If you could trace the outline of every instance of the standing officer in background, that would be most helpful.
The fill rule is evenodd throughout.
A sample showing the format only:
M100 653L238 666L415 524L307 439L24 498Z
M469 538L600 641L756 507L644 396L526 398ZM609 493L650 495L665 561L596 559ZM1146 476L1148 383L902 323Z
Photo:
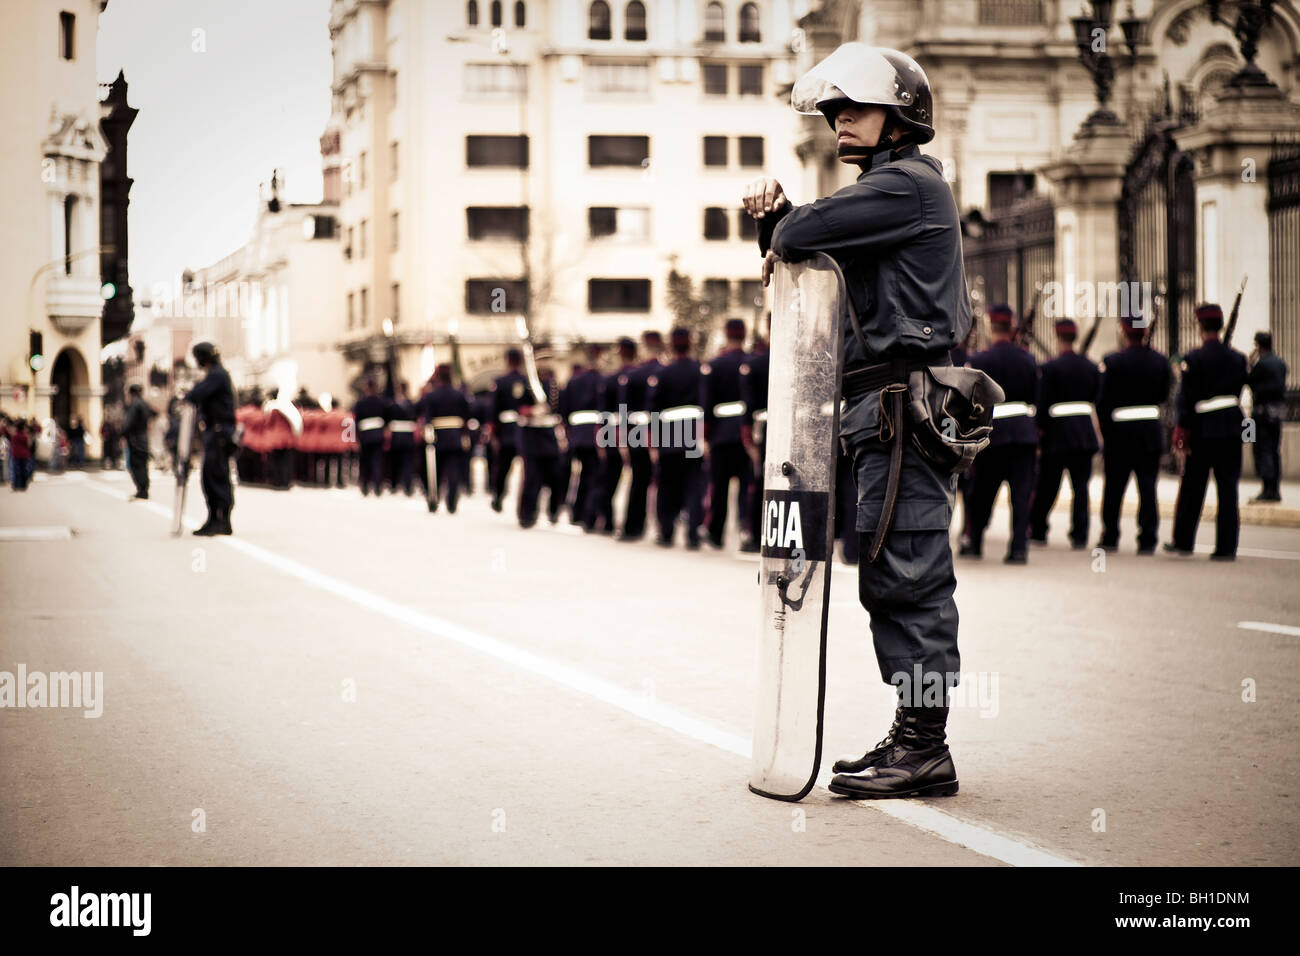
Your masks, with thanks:
M1246 357L1219 340L1224 318L1218 304L1197 305L1195 314L1202 331L1202 346L1187 353L1183 359L1181 383L1176 405L1175 449L1187 453L1175 509L1173 540L1163 545L1167 553L1192 554L1210 472L1214 475L1217 497L1216 542L1212 560L1235 560L1239 535L1238 485L1242 466L1243 415L1239 400L1247 379Z
M378 394L376 382L372 379L366 379L363 388L363 395L354 405L353 416L356 423L359 452L359 483L362 496L367 496L372 488L377 496L381 494L384 482L383 467L386 403L384 398Z
M399 486L408 497L413 494L413 474L415 447L416 408L409 397L408 382L400 381L397 387L397 394L388 404L385 415L389 432L388 477L393 493L397 493Z
M1033 357L1024 349L1013 342L1013 313L1008 305L998 304L990 307L988 313L992 343L989 348L971 356L967 366L986 372L1003 390L1006 398L993 409L994 424L989 446L978 455L971 501L970 542L960 548L960 554L977 558L982 557L982 541L990 520L998 490L1004 481L1008 484L1011 502L1011 538L1005 563L1024 564L1027 560L1027 541L1035 473L1035 455L1038 438L1033 405L1037 395L1038 369Z
M629 493L619 541L639 541L644 535L648 505L648 495L654 476L654 462L650 441L649 380L659 374L665 366L660 360L663 350L663 341L660 332L650 330L642 333L642 344L647 354L646 361L620 373L618 383L617 405L627 409L629 433L646 437L646 443L633 446L629 440L626 450L627 461L631 474Z
M702 377L699 363L690 357L691 337L689 330L681 327L672 330L669 338L673 360L647 380L649 409L658 419L658 446L655 450L658 467L656 508L659 528L657 543L664 547L672 547L678 515L685 509L687 522L686 535L688 549L695 550L700 547L699 532L703 510L701 480L701 429L704 411L699 404L702 393Z
M893 726L880 744L860 758L836 762L831 792L858 798L956 794L958 781L946 741L948 692L960 671L954 574L949 536L956 474L924 457L913 443L880 425L887 389L895 409L912 370L948 364L948 351L967 334L970 322L969 297L962 266L960 227L956 205L939 162L917 148L934 137L933 100L927 77L915 60L895 50L847 42L803 77L792 90L792 104L799 112L821 112L836 134L839 161L861 167L857 181L825 199L793 208L776 180L763 177L746 188L743 205L759 222L765 282L776 257L791 261L821 250L835 257L842 268L852 308L860 320L867 354L850 322L845 322L843 445L853 456L858 489L857 524L866 551L859 564L859 597L869 616L882 680L898 686L898 708ZM916 670L926 684L944 687L941 703L907 690ZM902 457L896 499L885 501L894 456ZM871 561L871 546L878 525L889 530Z
M136 489L135 499L148 499L150 482L148 468L150 455L148 430L153 417L158 413L142 398L142 387L138 382L129 387L129 397L122 432L126 440L128 470Z
M532 401L524 396L528 388L526 377L521 370L524 355L518 348L509 348L504 355L508 371L494 381L492 388L492 404L491 417L485 426L496 466L489 476L493 511L502 511L502 500L508 486L509 476L518 448L518 430L519 410Z
M752 477L752 463L744 448L741 435L746 409L741 394L739 370L746 358L743 348L746 331L744 321L730 318L724 325L725 346L716 357L700 369L703 382L704 435L709 451L709 472L710 476L708 538L712 547L722 549L732 480L738 483L738 523L743 537L748 537L747 503Z
M1285 396L1287 369L1285 362L1274 354L1271 332L1256 332L1254 339L1256 348L1251 357L1248 381L1252 394L1252 414L1256 429L1253 450L1256 473L1262 484L1262 491L1253 501L1259 503L1273 503L1281 501L1280 488L1281 463L1280 458L1281 425L1285 414Z
M753 478L750 484L748 503L744 506L748 517L749 533L742 541L741 551L749 553L760 552L759 531L761 527L762 501L765 484L764 467L766 447L766 431L770 361L769 344L767 340L756 336L753 351L739 367L741 399L745 406L742 441L751 465Z
M1146 344L1146 324L1139 325L1132 317L1121 319L1125 348L1106 355L1099 369L1101 380L1097 408L1103 441L1104 486L1101 512L1102 532L1098 547L1108 552L1118 549L1121 506L1130 473L1135 475L1139 499L1138 518L1138 555L1153 555L1158 539L1159 514L1157 496L1159 466L1165 440L1160 408L1168 399L1172 378L1167 357Z
M449 364L439 364L435 369L432 380L433 388L422 396L417 410L420 421L433 432L436 478L440 500L445 502L449 513L456 513L460 490L467 474L470 443L466 425L470 412L470 403L464 393L452 385L452 370Z
M604 348L594 343L585 346L586 366L576 370L560 393L558 407L572 457L579 463L579 477L570 511L571 523L582 526L588 532L596 530L597 509L595 505L600 486L599 478L600 460L596 445L596 432L601 420L601 411L604 377L597 368Z
M1099 448L1094 405L1100 382L1098 367L1085 356L1073 351L1078 329L1074 320L1062 319L1055 322L1058 356L1040 366L1039 396L1037 403L1037 425L1041 438L1041 453L1038 484L1033 500L1030 523L1030 540L1040 544L1047 544L1048 518L1059 492L1063 472L1068 472L1073 498L1069 536L1073 549L1087 548L1090 517L1089 488L1093 457Z
M600 464L600 468L593 509L593 519L603 534L615 533L614 502L625 464L626 442L626 422L620 421L619 396L621 379L636 369L636 343L632 338L619 338L617 345L620 367L602 378L599 405L602 421L609 423L618 439L616 445L597 448Z
M201 485L208 512L208 520L193 534L203 536L232 534L231 513L233 506L233 491L230 475L230 459L235 449L235 397L230 376L222 365L216 348L206 341L193 345L192 352L200 369L206 372L205 377L188 392L184 399L197 407L197 425L201 429L203 454Z

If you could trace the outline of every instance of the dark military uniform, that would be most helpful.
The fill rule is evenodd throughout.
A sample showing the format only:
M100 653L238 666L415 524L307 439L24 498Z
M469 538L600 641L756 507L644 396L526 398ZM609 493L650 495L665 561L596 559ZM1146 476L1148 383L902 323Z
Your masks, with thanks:
M128 404L122 431L126 441L128 470L136 489L136 498L147 498L150 484L148 467L150 454L149 449L148 429L152 418L158 413L141 397L136 397Z
M621 479L624 465L621 447L617 444L598 447L600 457L599 471L592 512L594 525L605 533L613 533L615 526L613 502ZM604 435L620 436L618 394L620 374L634 367L629 364L621 370L602 377L599 393L599 407Z
M650 447L649 419L649 380L658 376L664 367L657 358L652 358L630 369L624 369L618 375L617 404L626 408L628 417L627 455L631 476L628 498L622 528L622 539L635 540L643 536L646 522L648 493L654 477L654 469Z
M528 414L519 416L519 450L524 462L524 478L518 505L518 519L522 527L531 527L537 520L540 493L545 488L548 493L548 518L553 525L557 520L568 490L567 459L562 453L556 431L563 421L553 410L558 404L558 388L553 378L547 377L540 381L547 395L535 397L532 389L526 385L524 404L532 407Z
M703 410L700 404L702 393L702 377L699 363L691 358L679 355L660 371L647 379L649 409L658 419L658 445L657 512L660 545L671 545L678 516L685 509L687 522L686 534L688 546L694 548L699 546L699 528L703 519L703 498L700 438Z
M1089 484L1093 458L1099 447L1093 419L1100 378L1098 367L1084 356L1071 351L1045 363L1040 367L1039 395L1036 403L1041 452L1038 481L1031 510L1030 538L1046 542L1050 513L1058 495L1064 471L1069 474L1073 498L1069 536L1073 547L1086 548L1090 519Z
M1171 386L1171 374L1167 356L1143 344L1131 344L1122 350L1108 354L1100 365L1101 381L1096 410L1103 437L1104 486L1101 513L1102 531L1099 545L1105 549L1116 548L1119 544L1121 507L1130 473L1135 477L1139 498L1138 521L1138 548L1141 553L1151 553L1157 544L1159 520L1157 490L1160 459L1164 444L1164 431L1160 407L1167 401Z
M746 357L739 370L741 400L744 404L744 422L750 431L750 439L756 452L757 462L752 468L753 479L750 484L747 511L751 540L745 546L755 551L759 550L757 539L761 524L762 502L765 483L764 466L766 447L766 427L768 408L768 391L770 364L770 354L766 348Z
M822 200L792 209L787 205L760 220L759 246L766 252L768 236L776 253L787 261L821 250L838 259L870 353L864 354L849 323L845 323L845 370L902 358L934 365L947 364L947 351L963 339L970 328L969 296L961 266L960 230L956 206L939 162L912 145L876 154L857 182ZM952 557L949 536L956 476L937 468L905 441L899 492L891 531L876 562L859 562L859 595L870 619L881 676L886 683L897 683L896 674L912 675L915 666L950 683L960 671ZM874 531L883 508L892 447L880 437L880 387L849 398L841 423L842 446L853 458L858 491L857 530L865 536Z
M1182 380L1176 404L1177 425L1187 433L1188 453L1176 503L1172 545L1174 550L1189 552L1193 550L1209 475L1213 471L1217 496L1215 556L1234 557L1237 551L1239 531L1238 488L1242 464L1243 415L1240 405L1240 395L1247 382L1247 363L1244 355L1217 340L1211 340L1186 354L1182 364Z
M474 478L473 459L481 450L486 468L485 472L489 486L494 475L497 456L492 444L483 440L485 426L494 420L493 403L493 395L489 392L470 397L471 411L467 424L471 447L466 473L465 493L468 497L474 493Z
M471 409L470 401L462 391L449 384L441 384L421 398L418 408L419 419L433 429L436 474L440 499L445 502L449 513L456 513L461 488L467 479L470 439L467 425Z
M743 536L750 534L745 507L751 482L752 466L743 446L741 431L744 421L745 405L741 397L739 369L746 359L743 349L737 346L726 349L701 368L705 437L709 452L709 480L708 533L710 542L716 547L722 547L732 480L738 481L739 522Z
M220 362L214 360L203 379L190 390L185 399L197 407L197 422L202 428L203 461L201 475L201 486L211 521L228 525L233 507L233 489L230 476L230 459L235 449L235 396L229 374Z
M579 463L579 476L570 511L572 522L594 531L597 516L596 499L599 488L600 459L596 445L596 431L602 420L602 409L604 378L598 370L590 368L576 371L559 394L558 412L565 426L571 457Z
M526 378L520 371L512 370L496 379L492 387L492 418L497 445L495 468L489 477L494 509L499 511L508 483L510 471L518 450L518 427L519 409L531 401Z
M359 449L360 487L363 496L368 495L372 489L376 495L381 494L384 481L384 434L388 404L382 395L362 395L354 405L353 416L356 424Z
M416 447L416 406L407 398L396 398L389 402L385 415L389 432L388 475L390 486L395 494L400 487L408 496L412 493L414 458Z
M1253 449L1256 474L1262 485L1259 501L1280 501L1280 446L1282 422L1285 415L1285 399L1287 367L1284 361L1270 351L1262 354L1249 370L1248 383L1252 392L1252 415L1256 428Z
M1037 397L1038 369L1033 357L1022 348L1009 342L996 342L989 348L970 357L969 366L984 371L1004 390L1005 400L994 408L993 428L989 445L976 457L976 472L971 502L970 547L974 554L981 555L983 536L988 527L997 493L1004 480L1008 484L1011 502L1011 536L1008 557L1021 557L1026 553L1031 501L1034 488L1035 454L1038 438L1033 405Z

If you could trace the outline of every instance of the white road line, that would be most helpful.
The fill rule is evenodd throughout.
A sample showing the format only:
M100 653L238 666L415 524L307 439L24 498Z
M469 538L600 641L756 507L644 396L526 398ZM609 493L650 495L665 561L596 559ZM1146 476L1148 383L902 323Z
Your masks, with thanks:
M431 635L447 639L601 701L623 711L746 760L751 758L750 740L581 671L456 624L413 609L236 537L213 538L245 555L327 593ZM919 801L850 801L860 808L875 810L949 842L1013 866L1080 866L1078 863L961 820ZM171 511L152 502L143 502L148 510L170 519ZM92 483L88 486L116 498L114 490ZM829 782L829 774L818 780L822 786Z
M68 540L72 537L70 528L63 526L17 526L15 527L0 527L0 541Z
M1237 624L1238 629L1242 629L1274 633L1290 636L1300 636L1300 627L1289 625L1251 621L1242 621Z
M1237 556L1285 560L1300 560L1300 552L1285 551L1238 547ZM1214 553L1214 547L1209 545L1202 545L1195 548L1197 554L1210 554Z

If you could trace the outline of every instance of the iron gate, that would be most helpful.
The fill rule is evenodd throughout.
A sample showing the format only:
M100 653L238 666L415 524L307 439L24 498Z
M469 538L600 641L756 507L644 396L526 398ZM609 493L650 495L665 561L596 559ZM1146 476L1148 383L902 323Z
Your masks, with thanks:
M964 224L963 252L966 275L972 298L975 331L969 348L972 352L986 345L983 318L989 305L1004 302L1013 308L1018 319L1022 319L1038 300L1038 313L1042 313L1042 302L1036 293L1053 280L1055 239L1054 207L1049 199L1035 196L1015 202L994 220L969 216ZM1033 327L1035 338L1049 347L1053 341L1050 327L1035 319ZM1053 357L1035 344L1029 347L1039 361Z
M1269 327L1273 335L1275 352L1288 364L1287 420L1300 420L1300 143L1291 142L1276 144L1268 168L1269 267L1270 283Z

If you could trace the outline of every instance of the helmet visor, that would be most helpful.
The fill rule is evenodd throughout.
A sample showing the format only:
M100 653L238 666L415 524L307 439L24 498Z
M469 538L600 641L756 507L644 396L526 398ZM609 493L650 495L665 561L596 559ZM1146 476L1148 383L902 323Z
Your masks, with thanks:
M880 48L856 42L843 44L824 60L809 71L793 86L790 105L799 113L814 114L821 112L820 105L835 99L848 99L858 103L905 107L912 105L913 96L894 64L884 56Z

